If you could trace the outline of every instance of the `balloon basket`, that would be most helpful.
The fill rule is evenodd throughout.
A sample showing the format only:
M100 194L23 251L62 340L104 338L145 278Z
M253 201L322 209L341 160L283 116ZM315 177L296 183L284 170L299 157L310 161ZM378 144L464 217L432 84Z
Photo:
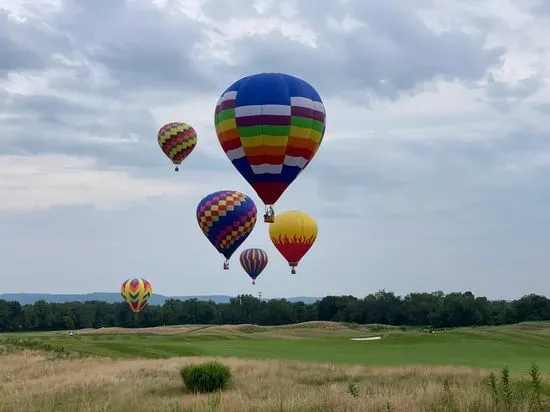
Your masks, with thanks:
M175 168L175 172L179 172L179 168L177 165Z
M225 270L229 270L229 262L227 261L225 261L223 265L223 269Z
M264 217L264 222L267 223L273 223L275 219L275 216L273 208L271 205L266 205Z
M291 267L291 274L296 274L296 268L295 267Z

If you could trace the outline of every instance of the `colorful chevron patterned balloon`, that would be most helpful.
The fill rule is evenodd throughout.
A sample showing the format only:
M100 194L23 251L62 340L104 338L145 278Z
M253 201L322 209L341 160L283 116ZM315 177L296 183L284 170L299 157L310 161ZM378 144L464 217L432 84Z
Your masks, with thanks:
M242 251L240 257L240 262L242 267L252 279L252 283L255 284L255 281L265 268L268 262L268 256L266 252L262 249L256 248L250 248Z
M255 225L257 217L257 210L253 200L244 194L237 191L227 190L222 190L208 195L201 200L197 207L196 215L199 226L210 242L226 259L224 263L224 269L229 269L229 259L235 251L246 239L252 231Z
M251 185L266 206L265 222L273 222L273 205L288 187L312 160L324 137L326 124L324 105L317 91L307 82L291 75L279 73L262 73L245 77L237 81L224 91L217 104L214 117L216 132L220 143L227 156L239 172Z
M269 226L269 235L274 245L288 262L291 269L291 273L295 274L299 262L312 246L316 239L318 232L316 221L304 212L294 210L292 211L286 211L277 215L274 223Z
M179 170L178 166L194 149L197 143L197 134L193 127L185 123L179 122L172 122L161 127L158 133L157 139L160 147L165 154L176 166L175 171Z
M131 278L122 283L120 292L122 296L128 304L131 310L135 313L139 312L147 305L148 301L152 294L152 286L149 281L141 278Z

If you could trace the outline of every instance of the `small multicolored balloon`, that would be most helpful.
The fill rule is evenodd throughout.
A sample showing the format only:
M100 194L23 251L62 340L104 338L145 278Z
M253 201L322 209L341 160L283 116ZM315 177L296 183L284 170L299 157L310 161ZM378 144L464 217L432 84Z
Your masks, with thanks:
M304 212L294 210L292 211L286 211L276 216L275 222L269 226L269 234L273 244L287 261L291 269L291 273L295 274L299 262L312 246L316 239L318 232L316 221Z
M140 312L147 304L149 299L152 295L152 286L149 281L141 278L131 278L122 283L120 291L121 295L134 313Z
M315 88L302 79L284 73L261 73L241 78L223 92L216 105L214 121L217 135L223 150L236 169L248 182L266 205L264 221L270 223L274 221L273 205L290 185L312 160L320 146L325 134L326 122L325 108L321 98Z
M240 261L241 265L250 277L252 280L252 284L255 284L255 281L265 268L268 263L268 256L266 252L262 249L256 248L250 248L242 251L240 257Z
M194 149L197 143L197 133L193 127L183 122L173 122L164 125L160 129L157 136L158 143L164 153L176 166L175 171L179 171L179 166L182 162Z
M199 226L209 241L225 258L224 269L229 269L229 260L238 247L243 243L253 230L257 219L257 210L253 200L241 192L229 190L223 190L209 194L200 201L197 207L196 214Z

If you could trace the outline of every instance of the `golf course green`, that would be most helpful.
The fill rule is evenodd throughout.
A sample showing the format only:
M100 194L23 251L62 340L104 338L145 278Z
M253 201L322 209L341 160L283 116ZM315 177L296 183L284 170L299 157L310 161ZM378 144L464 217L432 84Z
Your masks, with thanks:
M38 342L57 348L62 348L82 354L120 358L166 358L182 356L215 356L254 359L289 359L310 362L362 364L369 365L445 365L468 366L483 368L500 368L506 365L516 372L527 371L531 362L536 362L542 372L550 372L550 322L534 322L496 327L460 328L432 333L424 333L418 330L401 330L397 328L383 328L376 330L367 326L351 328L344 326L328 328L294 325L287 327L257 327L253 326L211 327L184 326L177 328L163 328L156 331L146 331L118 329L112 332L108 329L77 332L72 336L62 332L7 334L0 335L0 344L6 338ZM382 337L378 340L355 341L350 338Z

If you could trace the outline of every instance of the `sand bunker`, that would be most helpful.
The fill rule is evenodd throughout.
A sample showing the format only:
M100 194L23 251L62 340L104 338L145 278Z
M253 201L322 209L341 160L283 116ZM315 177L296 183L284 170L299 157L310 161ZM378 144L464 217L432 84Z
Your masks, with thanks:
M370 341L379 340L382 338L379 336L375 337L371 337L355 338L351 338L351 340L356 341Z

